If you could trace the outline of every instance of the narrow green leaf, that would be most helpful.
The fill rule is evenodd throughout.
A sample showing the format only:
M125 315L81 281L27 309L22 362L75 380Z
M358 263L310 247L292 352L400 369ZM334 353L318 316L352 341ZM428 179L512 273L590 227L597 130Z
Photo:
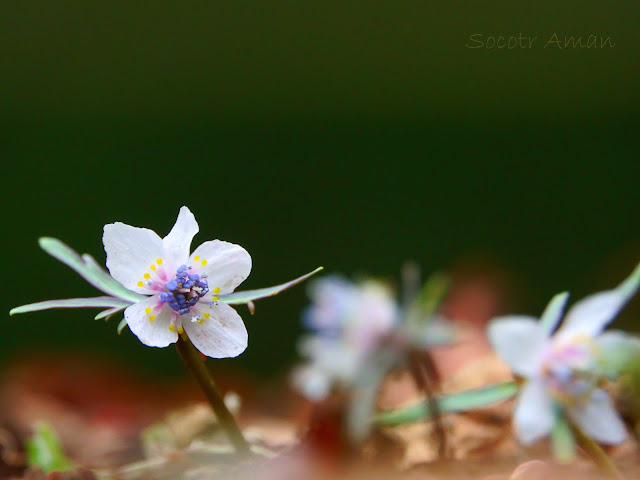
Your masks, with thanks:
M561 318L564 309L569 297L569 292L563 292L555 295L551 300L545 309L540 320L540 324L545 331L549 334L553 333Z
M132 304L145 298L127 289L110 276L108 272L101 267L90 255L85 254L81 256L72 249L58 239L47 237L43 237L39 239L39 246L49 254L74 270L91 284L100 290L108 294L124 299L129 300Z
M103 297L80 298L45 301L26 305L14 308L8 312L12 315L57 308L100 308L104 307L115 308L125 308L131 305L129 301L116 298L103 296Z
M320 267L315 270L307 274L285 283L276 286L233 293L219 296L219 301L232 305L245 304L249 302L276 295L306 280L317 273L324 269Z
M121 307L115 307L110 309L102 311L95 316L95 320L99 320L104 318L105 320L109 320L112 316L123 310L123 308Z
M499 384L452 394L444 394L437 397L437 401L442 413L449 413L462 412L482 408L488 405L511 398L517 393L518 388L515 382L504 382ZM427 402L421 402L420 404L397 410L380 414L373 420L378 426L394 426L428 420L431 415Z
M57 435L51 426L40 421L34 428L34 434L26 443L26 452L28 465L38 467L47 474L55 471L62 472L71 470L75 468L74 463L65 456L62 445Z
M123 318L119 324L117 328L117 332L120 336L122 332L127 325L127 323L126 319Z
M560 409L556 409L556 417L553 428L550 435L551 445L553 456L559 461L563 463L570 463L576 458L576 442L570 426L564 413Z

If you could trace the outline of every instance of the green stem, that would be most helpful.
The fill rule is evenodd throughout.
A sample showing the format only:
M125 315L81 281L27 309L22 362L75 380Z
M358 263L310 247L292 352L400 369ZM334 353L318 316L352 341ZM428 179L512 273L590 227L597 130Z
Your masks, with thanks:
M244 437L233 416L225 404L221 393L201 358L199 352L193 345L185 333L180 335L176 345L178 351L185 364L194 376L215 414L223 430L239 455L245 457L250 454L250 446Z
M578 443L592 459L600 471L605 477L620 480L624 480L624 478L618 470L611 459L597 443L590 437L574 422L569 419L569 424L575 436Z

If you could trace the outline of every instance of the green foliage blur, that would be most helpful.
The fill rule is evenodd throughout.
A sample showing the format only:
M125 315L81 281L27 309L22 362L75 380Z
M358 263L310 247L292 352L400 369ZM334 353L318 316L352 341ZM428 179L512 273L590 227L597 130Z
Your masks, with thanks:
M47 299L95 295L92 288L37 247L38 236L53 236L103 261L102 225L116 221L151 228L163 236L171 228L181 205L190 206L201 226L195 244L215 237L241 244L252 254L254 267L245 289L274 285L324 265L328 272L363 272L397 279L403 262L411 259L428 271L445 270L480 257L512 275L518 311L538 313L553 294L569 288L574 299L618 284L640 259L638 128L640 117L640 41L638 29L639 3L565 2L428 3L422 2L205 2L189 4L164 1L95 3L70 0L53 2L3 2L0 8L0 157L2 161L4 281L2 308L6 313L0 339L0 363L28 352L92 352L162 376L182 371L174 351L145 348L128 332L116 336L117 319L107 325L93 321L94 311L50 311L9 318L10 307ZM295 356L294 342L302 330L298 317L307 300L302 286L257 304L255 317L240 307L250 334L250 347L240 358L216 363L262 375L282 373ZM603 49L544 48L544 40L554 34L611 36L616 47ZM500 49L466 48L471 35L517 35L539 36L534 48ZM633 328L639 316L636 299L617 323Z

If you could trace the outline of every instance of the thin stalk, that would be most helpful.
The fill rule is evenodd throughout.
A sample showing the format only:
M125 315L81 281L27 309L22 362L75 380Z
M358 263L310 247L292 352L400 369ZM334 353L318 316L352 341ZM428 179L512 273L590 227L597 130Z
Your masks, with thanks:
M574 422L569 418L569 424L576 438L578 445L580 445L594 462L604 477L620 480L624 480L624 476L620 473L611 459L597 443L590 437Z
M188 369L192 373L209 403L226 435L238 454L243 457L247 457L250 453L250 446L244 437L233 416L225 404L221 393L201 358L199 352L193 345L185 333L180 335L176 345L177 350Z
M429 354L425 353L412 352L410 355L410 362L409 369L417 385L426 394L427 403L434 425L435 432L438 439L438 455L440 459L444 459L447 454L447 440L446 431L442 422L442 416L440 406L435 394L432 382L437 382L438 376L437 372Z

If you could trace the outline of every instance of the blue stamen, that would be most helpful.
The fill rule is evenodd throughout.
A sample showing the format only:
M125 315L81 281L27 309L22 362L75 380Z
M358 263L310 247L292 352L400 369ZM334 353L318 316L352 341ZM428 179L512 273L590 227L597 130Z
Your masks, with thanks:
M190 312L190 308L195 306L201 298L209 292L208 283L204 275L190 274L188 272L192 266L181 265L177 270L174 278L165 284L165 291L161 292L159 296L161 302L166 303L177 313L184 316Z

